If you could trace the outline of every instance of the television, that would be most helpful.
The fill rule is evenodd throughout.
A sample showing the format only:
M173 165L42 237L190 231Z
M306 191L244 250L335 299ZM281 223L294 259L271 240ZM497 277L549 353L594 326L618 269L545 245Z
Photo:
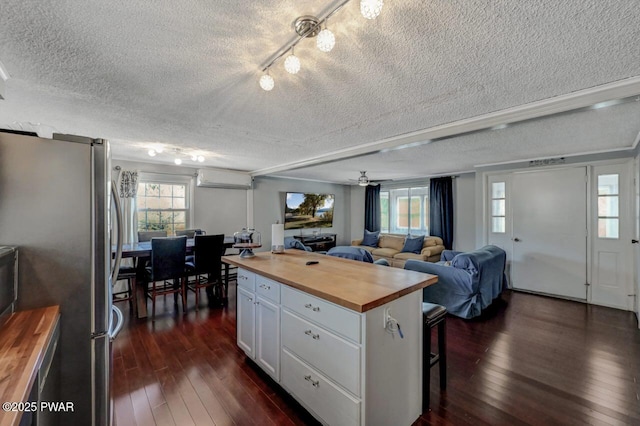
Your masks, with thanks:
M333 194L302 193L296 192L287 192L285 204L284 229L299 229L322 228L328 228L333 226L334 202L335 198Z

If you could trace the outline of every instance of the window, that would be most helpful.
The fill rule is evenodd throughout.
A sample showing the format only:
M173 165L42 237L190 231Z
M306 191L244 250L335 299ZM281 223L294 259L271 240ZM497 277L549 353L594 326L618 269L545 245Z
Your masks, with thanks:
M381 191L380 196L381 220L381 232L385 233L389 233L389 222L390 218L389 211L389 192Z
M506 233L506 186L505 182L493 182L491 186L491 206L492 228L493 233Z
M619 239L619 174L609 174L607 175L598 175L598 238Z
M428 187L412 187L410 188L404 188L392 189L385 191L381 191L380 197L381 215L381 232L385 233L418 234L423 234L428 235L429 229L429 208Z
M150 230L166 230L168 235L174 234L176 230L182 230L187 228L189 216L189 183L148 181L141 181L138 184L138 189L136 194L138 229L139 231Z

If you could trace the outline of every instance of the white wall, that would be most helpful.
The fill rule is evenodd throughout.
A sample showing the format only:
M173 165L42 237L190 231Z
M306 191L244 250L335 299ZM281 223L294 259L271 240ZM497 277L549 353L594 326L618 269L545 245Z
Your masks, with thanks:
M351 231L350 240L359 239L363 238L365 222L364 218L365 214L365 187L354 185L351 188Z
M634 214L634 237L636 240L640 240L640 155L638 152L634 158ZM640 328L640 244L633 244L633 255L635 263L635 286L636 284L635 293L635 303L636 301L635 311L638 324L638 328Z
M195 178L191 181L194 188L194 196L192 201L193 211L193 223L188 226L192 228L199 228L204 230L209 234L223 233L228 236L246 226L247 210L247 190L212 188L201 188L195 187ZM124 170L135 170L152 173L163 173L194 177L197 169L195 168L118 160L112 160L112 167L119 166Z
M470 251L479 247L476 243L476 173L468 173L462 174L454 179L454 232L453 249L459 251Z
M337 234L337 245L350 245L351 229L351 191L349 186L301 180L265 177L255 177L252 191L254 211L253 209L254 228L262 233L262 251L271 249L271 225L277 220L283 224L286 192L302 192L328 194L335 194L333 227L318 229L322 232ZM313 230L286 230L284 236L298 235L302 232L309 233Z

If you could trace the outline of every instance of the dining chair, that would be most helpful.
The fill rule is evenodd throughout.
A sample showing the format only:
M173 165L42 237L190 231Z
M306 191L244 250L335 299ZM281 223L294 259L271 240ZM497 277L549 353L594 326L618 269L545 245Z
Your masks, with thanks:
M167 231L162 230L160 231L138 231L138 242L146 242L151 241L152 238L161 237L167 237Z
M199 229L188 229L184 230L176 230L175 233L176 236L187 236L187 238L193 238L197 235L203 235L207 234L203 230Z
M174 301L177 305L177 298L179 294L182 299L183 313L185 312L186 298L185 288L186 274L185 264L186 244L187 239L185 236L177 237L151 238L151 266L146 268L146 274L149 285L147 289L147 296L152 299L152 321L155 321L155 316L156 298L159 296L165 296L168 294L174 294Z
M136 267L121 267L116 278L116 281L127 280L126 288L120 291L113 291L112 294L112 301L113 303L125 301L129 301L131 310L135 312L137 307L136 300ZM114 281L114 290L116 284Z
M226 303L227 297L227 288L225 283L222 279L222 265L221 258L224 254L225 250L224 243L224 234L219 234L215 235L196 235L194 241L194 263L186 263L189 276L194 275L195 279L187 283L187 288L195 292L196 311L199 309L199 294L201 288L206 288L210 301L212 301L214 296L214 290L222 287L223 293L218 292L218 296L223 303Z

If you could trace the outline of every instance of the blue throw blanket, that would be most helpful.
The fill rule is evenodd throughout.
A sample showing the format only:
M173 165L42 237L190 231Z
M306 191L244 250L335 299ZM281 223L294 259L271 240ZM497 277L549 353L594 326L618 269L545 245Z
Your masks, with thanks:
M367 250L360 248L352 246L337 246L330 249L327 253L327 255L371 263L373 263L373 257Z
M504 277L506 258L506 253L501 249L495 246L486 246L480 249L465 253L446 250L442 252L440 263L432 263L415 260L408 260L405 265L405 269L438 275L438 283L425 288L423 292L423 301L438 304L445 306L450 313L463 318L472 318L477 316L501 294L505 281Z

